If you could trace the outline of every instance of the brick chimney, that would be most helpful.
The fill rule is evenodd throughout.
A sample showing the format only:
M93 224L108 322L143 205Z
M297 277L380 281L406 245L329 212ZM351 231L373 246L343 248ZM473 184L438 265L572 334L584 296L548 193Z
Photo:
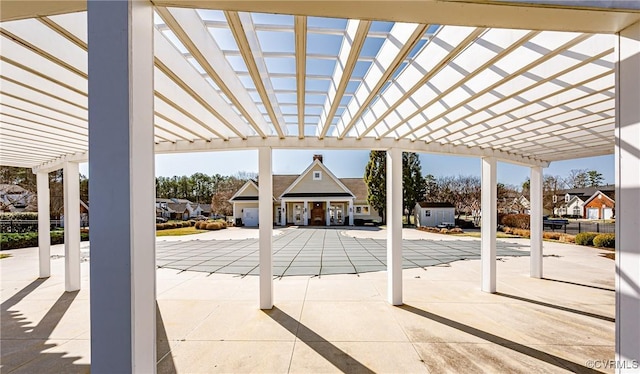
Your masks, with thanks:
M319 163L323 163L323 155L321 154L316 154L314 155L313 156L313 161L318 160L321 162Z

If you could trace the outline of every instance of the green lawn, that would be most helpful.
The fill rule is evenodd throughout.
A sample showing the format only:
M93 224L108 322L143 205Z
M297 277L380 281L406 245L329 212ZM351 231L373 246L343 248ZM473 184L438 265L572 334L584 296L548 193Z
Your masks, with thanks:
M209 230L201 230L194 228L196 227L190 226L192 227L186 227L171 229L160 230L156 231L156 235L157 237L168 236L179 236L196 234L201 233L208 231Z

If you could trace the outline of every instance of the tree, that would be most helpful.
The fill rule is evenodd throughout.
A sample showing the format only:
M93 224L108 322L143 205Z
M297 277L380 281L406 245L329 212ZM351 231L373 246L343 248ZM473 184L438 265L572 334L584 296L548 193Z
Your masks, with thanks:
M555 208L557 203L558 203L557 198L553 197L557 195L557 192L563 188L563 182L561 177L557 176L545 175L543 179L543 208L552 214L556 213L555 212Z
M246 182L246 180L231 176L229 177L216 178L218 181L215 191L211 198L211 202L212 214L219 215L229 216L233 214L233 205L229 200ZM216 175L220 177L222 176Z
M600 172L593 170L589 170L586 174L588 182L588 186L591 187L598 187L603 184L604 178Z
M586 169L572 169L569 174L564 180L565 184L568 188L584 188L588 186L588 178Z
M426 189L426 182L422 175L420 161L417 154L413 152L403 152L403 210L407 215L407 224L409 224L411 215L417 202L422 200L424 197Z
M364 180L367 186L368 190L367 202L371 205L372 208L379 212L383 222L385 222L386 192L386 151L371 151L369 161L365 168Z

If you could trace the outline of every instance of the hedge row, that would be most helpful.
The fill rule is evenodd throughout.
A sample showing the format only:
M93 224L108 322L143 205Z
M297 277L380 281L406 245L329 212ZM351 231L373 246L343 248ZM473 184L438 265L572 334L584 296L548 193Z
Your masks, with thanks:
M0 220L37 220L38 218L38 213L36 212L14 212L12 213L0 213Z
M30 232L28 233L2 233L0 236L0 248L3 250L33 247L38 247L38 232ZM52 245L64 243L64 231L52 231L50 234ZM81 241L89 241L89 235L88 230L81 230Z
M179 221L175 222L159 223L156 224L156 230L174 229L178 228L195 226L196 222L196 221L191 220L189 221Z
M500 223L505 226L521 229L526 229L526 230L530 229L530 216L527 214L509 214L502 216Z
M600 234L591 232L579 233L581 234L576 235L576 244L592 246L604 248L615 248L615 234L610 233L604 234Z
M222 220L212 221L200 221L195 224L195 228L197 229L206 230L216 230L225 229L227 226L226 222Z

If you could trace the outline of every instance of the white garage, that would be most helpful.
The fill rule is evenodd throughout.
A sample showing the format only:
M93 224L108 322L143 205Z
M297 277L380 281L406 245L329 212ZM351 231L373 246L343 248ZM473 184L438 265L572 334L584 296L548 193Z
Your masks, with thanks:
M258 226L259 222L258 217L259 217L258 208L244 208L242 214L242 221L244 226Z

